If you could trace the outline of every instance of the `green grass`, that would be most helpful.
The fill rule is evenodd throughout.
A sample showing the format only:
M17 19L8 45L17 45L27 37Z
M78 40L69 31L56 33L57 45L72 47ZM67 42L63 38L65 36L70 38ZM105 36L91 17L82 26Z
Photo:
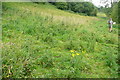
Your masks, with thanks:
M14 78L117 78L118 76L118 71L117 73L118 66L117 62L118 48L118 29L115 24L113 29L114 31L110 33L108 30L107 21L107 17L103 16L105 18L101 18L103 14L98 14L98 17L95 17L83 16L73 13L71 13L64 11L56 9L54 6L48 4L44 5L43 4L27 3L3 3L3 22L2 20L3 33L2 38L3 36L2 57L2 74L3 78L9 77ZM70 50L75 50L75 52L70 52ZM81 55L76 55L74 54L78 53ZM75 55L74 57L71 55Z

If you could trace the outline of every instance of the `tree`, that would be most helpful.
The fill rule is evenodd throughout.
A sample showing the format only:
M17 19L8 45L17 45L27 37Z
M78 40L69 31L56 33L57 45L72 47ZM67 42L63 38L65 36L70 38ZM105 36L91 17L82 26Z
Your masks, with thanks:
M67 10L68 8L68 4L65 2L53 2L55 3L51 3L53 4L59 9L63 10Z
M118 4L114 4L112 10L111 14L111 18L115 21L118 22Z
M120 14L119 16L120 12L120 0L118 3L118 22L120 25Z
M102 2L105 6L106 7L102 7L98 10L105 13L108 17L112 17L114 21L115 20L116 22L117 17L117 15L116 17L118 10L118 6L117 8L118 4L117 6L118 0L101 0L101 4ZM110 7L110 5L111 5L111 6Z
M88 2L60 2L58 3L58 2L53 4L56 6L57 6L58 9L66 10L70 10L76 13L83 13L89 16L96 16L97 12L97 8L95 8L95 7L92 3Z

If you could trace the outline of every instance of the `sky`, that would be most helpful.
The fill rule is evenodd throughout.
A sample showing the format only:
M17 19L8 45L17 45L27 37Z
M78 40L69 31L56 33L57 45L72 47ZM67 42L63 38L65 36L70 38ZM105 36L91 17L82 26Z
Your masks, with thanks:
M105 4L101 3L102 0L92 0L92 3L96 6L98 7L103 6L104 8ZM107 0L109 1L107 2L109 5L110 8L111 6L110 2L111 4L111 0ZM118 2L119 0L112 0L112 3L114 1L114 2Z
M101 0L92 0L92 2L95 6L99 7L100 6L105 6L99 1Z

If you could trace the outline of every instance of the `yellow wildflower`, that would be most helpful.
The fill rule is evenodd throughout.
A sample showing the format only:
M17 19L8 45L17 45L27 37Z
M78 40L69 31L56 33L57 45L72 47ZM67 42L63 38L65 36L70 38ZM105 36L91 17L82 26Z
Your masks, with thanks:
M70 50L70 52L75 52L75 50Z
M11 76L9 75L5 76L7 77Z
M8 69L9 73L11 73L9 68L9 71Z
M86 53L86 51L82 51L82 53Z
M76 54L72 54L72 57L76 56L74 55Z
M81 55L78 53L76 53L76 55Z

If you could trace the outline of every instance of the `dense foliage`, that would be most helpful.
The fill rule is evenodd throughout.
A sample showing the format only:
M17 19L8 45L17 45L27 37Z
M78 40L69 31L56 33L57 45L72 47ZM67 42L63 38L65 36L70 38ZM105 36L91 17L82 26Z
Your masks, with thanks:
M118 3L118 7L117 5L118 9L118 23L120 23L120 14L119 16L120 12L120 0Z
M79 13L83 13L89 16L96 16L97 13L97 9L92 3L88 2L52 2L52 4L56 6L58 9L67 10L74 11L72 12Z
M112 20L118 23L120 23L119 15L120 11L120 2L114 2L112 5L112 7L102 7L97 9L101 12L107 13L106 14L108 17L114 19Z
M111 19L112 17L114 21L118 22L118 4L115 4L112 9L111 14Z
M109 7L108 8L100 6L102 7L98 8L99 12L102 12L106 14L108 16L106 17L110 17L112 9Z

